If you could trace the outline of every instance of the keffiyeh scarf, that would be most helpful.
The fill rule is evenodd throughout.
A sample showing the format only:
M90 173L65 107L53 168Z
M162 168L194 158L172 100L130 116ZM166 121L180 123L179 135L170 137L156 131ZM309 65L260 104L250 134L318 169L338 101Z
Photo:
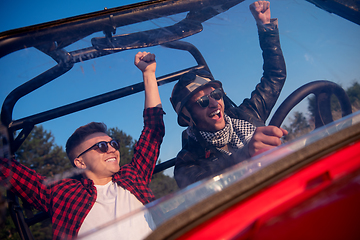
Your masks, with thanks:
M225 121L225 126L223 129L216 132L211 132L199 131L200 135L211 145L219 149L227 144L231 145L234 149L239 149L245 146L250 140L255 130L255 126L248 122L247 121L234 118L230 118L227 114L224 115ZM190 126L187 130L188 135L196 140L196 137L194 133L194 129Z

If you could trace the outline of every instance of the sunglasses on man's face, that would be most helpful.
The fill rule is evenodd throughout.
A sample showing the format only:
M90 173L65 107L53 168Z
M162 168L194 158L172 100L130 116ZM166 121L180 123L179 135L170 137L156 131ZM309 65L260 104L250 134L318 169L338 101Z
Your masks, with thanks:
M106 153L108 150L108 144L114 148L114 149L119 150L120 146L119 142L115 140L111 140L107 142L105 141L101 141L95 144L77 156L78 159L80 156L93 149L98 148L101 152Z
M221 88L217 88L209 94L207 95L205 95L198 99L196 102L198 104L203 108L205 108L209 105L210 101L209 97L210 97L218 101L219 100L223 98L223 92Z

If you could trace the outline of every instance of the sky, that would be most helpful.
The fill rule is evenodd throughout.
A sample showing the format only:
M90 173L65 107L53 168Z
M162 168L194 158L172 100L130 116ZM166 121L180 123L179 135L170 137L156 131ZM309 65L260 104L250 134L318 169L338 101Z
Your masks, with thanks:
M270 2L272 17L278 18L281 44L287 67L287 80L272 114L284 99L297 88L308 82L318 80L330 80L347 88L355 81L360 81L360 43L360 26L346 20L336 15L323 11L307 1L296 0L275 0ZM248 7L253 1L245 1L203 24L204 30L200 33L185 39L195 45L202 53L216 79L221 80L226 93L235 103L240 104L244 99L249 97L262 75L262 60L255 22ZM142 81L140 71L133 65L133 59L138 50L131 50L76 64L70 71L59 78L19 100L14 109L13 118L17 119L137 83ZM117 127L137 140L143 127L142 112L144 104L144 96L143 92L46 122L41 125L54 135L56 144L64 147L67 139L76 128L92 121L102 121L110 127ZM0 32L96 11L128 4L135 1L86 1L82 0L57 2L39 0L37 1L0 1ZM6 97L13 89L55 65L53 60L32 48L28 48L8 55L0 59L0 102L2 103ZM174 82L159 87L165 115L166 133L159 157L162 162L174 157L181 148L181 132L185 129L176 124L176 115L169 100ZM188 53L157 46L141 50L156 53L158 77L193 65L195 64ZM149 27L155 28L175 23L185 16L180 15L149 22L144 26L135 25L124 29L118 29L116 35ZM67 51L90 46L90 38L80 41L69 47ZM306 111L306 101L298 106L295 110ZM172 175L171 169L165 173Z

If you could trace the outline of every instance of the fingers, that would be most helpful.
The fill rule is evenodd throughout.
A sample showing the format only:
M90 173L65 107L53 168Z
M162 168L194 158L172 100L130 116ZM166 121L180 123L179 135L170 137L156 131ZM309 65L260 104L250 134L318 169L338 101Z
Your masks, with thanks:
M142 52L138 52L135 56L134 62L136 66L138 63L139 62L140 62L141 57L142 59L143 53Z
M255 131L251 140L253 142L255 149L261 148L267 146L277 146L281 144L281 140L280 139L283 135L283 131L280 129L274 126L266 126L262 127L257 127Z
M289 133L284 129L273 126L265 126L263 127L257 127L249 143L249 152L251 156L270 149L280 145L282 143L280 138Z
M145 52L138 52L135 56L135 62L136 66L140 61L150 62L155 61L155 54L152 54L148 52L143 51Z
M150 62L155 61L155 54L154 54L147 52L142 52L143 55L142 56L141 60L146 62Z
M268 1L258 1L254 2L254 3L250 5L250 9L253 11L257 12L258 13L263 13L270 8L270 2Z
M282 128L279 128L282 130L283 134L283 136L287 135L288 133L288 131Z
M270 9L270 2L268 1L256 1L249 6L250 8L250 10L255 19L258 24L266 24L270 23L271 16Z
M278 137L276 138L280 138L288 133L287 130L283 129L284 128L279 128L275 126L265 126L261 127L258 127L256 130L263 133L264 135Z
M148 70L155 71L156 67L155 54L154 54L147 52L143 51L145 52L139 52L135 55L134 64L143 72Z

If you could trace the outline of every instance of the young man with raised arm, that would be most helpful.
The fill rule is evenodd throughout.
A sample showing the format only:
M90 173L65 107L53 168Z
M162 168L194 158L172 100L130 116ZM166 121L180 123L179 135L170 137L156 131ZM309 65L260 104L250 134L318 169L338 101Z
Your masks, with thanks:
M10 178L10 190L33 205L38 209L47 212L51 215L52 223L53 239L71 239L105 224L133 211L154 200L154 196L149 186L164 134L163 112L155 74L156 66L155 55L147 52L138 52L135 57L135 65L141 70L145 87L145 108L143 112L144 122L144 128L134 150L134 156L131 162L119 168L121 157L119 151L119 143L108 135L105 124L92 122L79 128L71 135L66 144L67 154L74 167L83 170L80 177L64 179L48 185L44 184L45 178L14 160L10 162L6 159L1 159L0 180ZM153 228L153 220L147 211L100 231L97 236L96 233L88 235L86 239L140 239L144 238Z

